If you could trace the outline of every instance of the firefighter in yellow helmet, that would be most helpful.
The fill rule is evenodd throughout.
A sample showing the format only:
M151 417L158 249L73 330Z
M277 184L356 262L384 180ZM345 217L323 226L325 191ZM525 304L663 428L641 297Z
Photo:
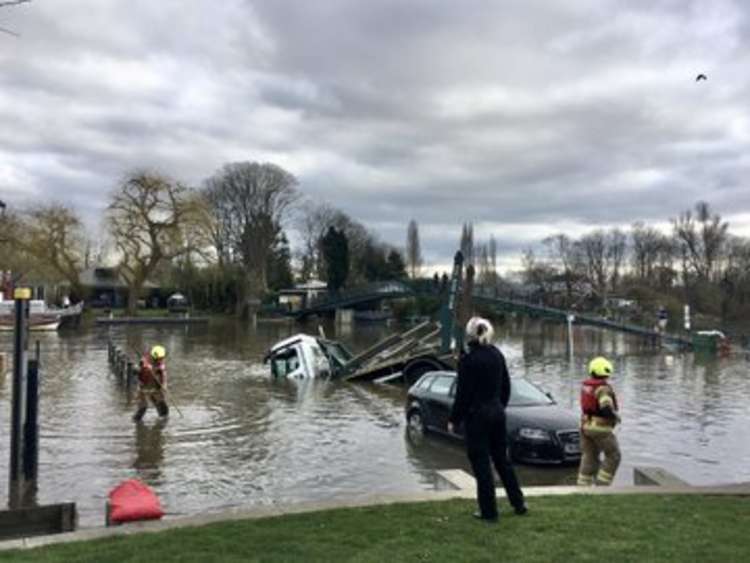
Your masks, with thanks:
M581 431L581 446L582 454L578 477L578 485L589 486L594 484L594 479L598 485L610 485L618 468L621 458L620 448L613 429L620 421L617 398L613 389L608 380L614 371L611 362L603 357L596 357L588 364L589 378L582 382L581 393L581 408L582 412ZM599 462L602 453L604 459Z
M165 419L169 414L169 408L165 399L165 392L167 385L167 376L165 360L166 354L165 348L160 345L155 345L148 354L144 354L140 361L138 376L138 392L137 396L138 408L133 417L134 422L139 422L146 412L149 400L153 403L161 419Z

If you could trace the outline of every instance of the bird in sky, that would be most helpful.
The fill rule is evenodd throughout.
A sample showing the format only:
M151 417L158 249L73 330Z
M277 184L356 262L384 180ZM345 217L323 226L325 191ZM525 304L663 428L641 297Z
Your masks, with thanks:
M702 80L707 80L707 76L704 74L698 74L695 80L696 82Z

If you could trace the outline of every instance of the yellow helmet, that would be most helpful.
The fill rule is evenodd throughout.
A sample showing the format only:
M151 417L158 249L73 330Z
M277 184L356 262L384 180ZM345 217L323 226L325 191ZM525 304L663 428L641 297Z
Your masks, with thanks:
M151 357L155 360L160 360L164 359L166 355L166 351L164 347L159 345L155 345L151 350Z
M605 378L610 376L613 372L613 366L611 362L605 358L600 356L593 359L589 364L588 370L590 375L597 377Z

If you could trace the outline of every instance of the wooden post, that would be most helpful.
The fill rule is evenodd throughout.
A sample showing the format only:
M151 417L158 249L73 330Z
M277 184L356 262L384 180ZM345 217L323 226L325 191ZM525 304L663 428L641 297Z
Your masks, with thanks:
M13 376L11 417L9 481L9 508L17 508L22 506L26 491L23 468L24 434L26 412L25 408L27 387L27 373L29 301L31 297L31 290L27 288L17 288L14 293L15 303L15 322Z

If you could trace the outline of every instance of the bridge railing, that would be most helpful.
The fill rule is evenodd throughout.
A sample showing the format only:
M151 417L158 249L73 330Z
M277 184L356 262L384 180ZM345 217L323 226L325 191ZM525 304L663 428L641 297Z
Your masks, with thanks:
M390 281L374 282L363 286L349 289L344 291L332 292L319 296L308 303L301 312L313 310L318 310L333 307L342 304L351 303L363 300L374 300L380 297L387 297L412 295L414 292L409 285L396 280Z

